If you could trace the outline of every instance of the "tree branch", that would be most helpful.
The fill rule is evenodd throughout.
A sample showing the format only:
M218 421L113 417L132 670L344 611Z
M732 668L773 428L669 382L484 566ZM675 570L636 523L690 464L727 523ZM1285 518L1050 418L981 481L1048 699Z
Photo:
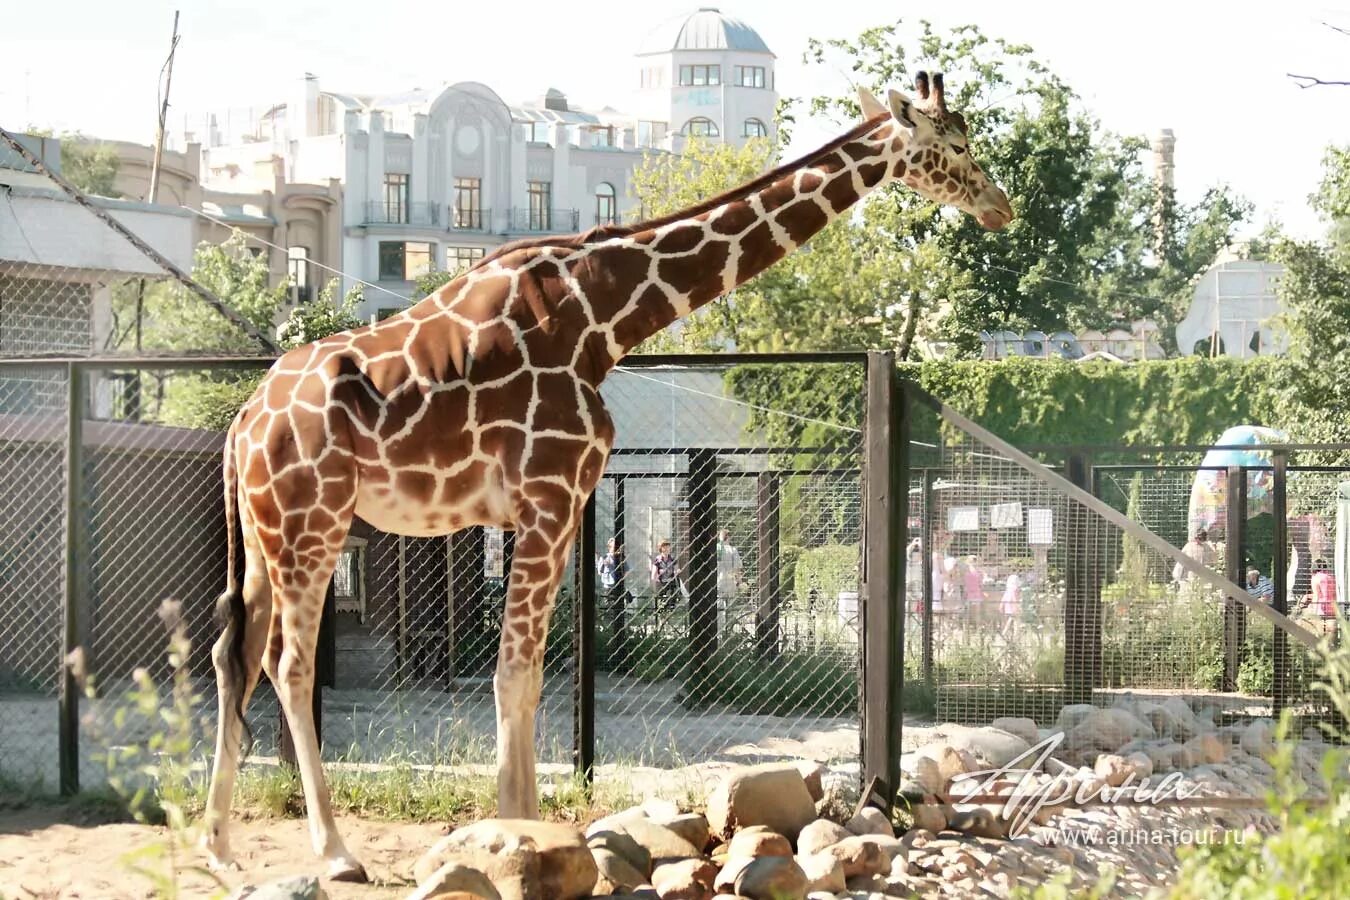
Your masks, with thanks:
M1321 23L1326 27L1343 35L1350 36L1350 29L1341 27L1325 22Z
M1311 76L1287 73L1288 77L1298 82L1298 86L1304 89L1319 86L1350 86L1350 81L1336 81L1324 80Z

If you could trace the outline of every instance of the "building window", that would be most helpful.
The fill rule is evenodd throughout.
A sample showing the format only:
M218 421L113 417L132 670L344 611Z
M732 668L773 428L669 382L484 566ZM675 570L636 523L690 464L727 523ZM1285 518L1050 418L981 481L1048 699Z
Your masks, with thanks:
M684 127L682 133L688 136L711 137L716 137L721 134L715 122L705 117L697 117L688 121Z
M681 65L679 69L679 85L684 86L707 86L720 84L720 65Z
M657 66L655 67L645 67L641 70L640 81L640 87L649 89L662 87L664 82L664 68Z
M409 176L405 174L386 173L384 183L384 221L391 223L407 223L410 205L410 191Z
M614 130L613 126L596 125L598 126L589 126L579 129L578 145L586 148L609 147L615 147Z
M380 307L377 312L377 320L382 320L402 312L408 307Z
M379 247L379 280L412 281L430 271L433 251L431 243L419 242L380 242Z
M548 143L550 139L551 124L547 122L524 122L525 130L525 138L527 142L544 143Z
M533 230L549 230L551 226L550 216L551 202L551 182L541 181L529 181L528 186L529 208L529 220L528 229Z
M617 210L615 190L613 186L608 183L601 183L596 190L596 225L617 224Z
M767 138L769 133L767 126L762 120L755 118L749 118L744 121L743 130L743 137L750 138Z
M637 145L643 147L655 147L660 145L664 140L669 129L668 123L659 121L639 121L637 125Z
M311 289L309 275L309 269L308 248L301 246L292 246L287 249L288 261L288 272L291 284L293 302L302 303L309 302L311 298Z
M736 66L736 86L762 88L766 87L765 68L757 66Z
M481 187L481 180L477 178L456 177L454 181L455 201L453 222L455 229L482 230Z
M451 272L458 272L469 268L484 257L484 247L447 247L447 270Z

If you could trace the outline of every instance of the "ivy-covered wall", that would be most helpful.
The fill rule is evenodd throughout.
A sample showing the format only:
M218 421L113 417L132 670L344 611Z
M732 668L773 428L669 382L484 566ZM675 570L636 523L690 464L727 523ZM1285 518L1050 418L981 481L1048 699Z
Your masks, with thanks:
M1279 358L1262 358L1246 361L1189 357L1124 365L1102 361L1085 363L1020 359L900 364L901 373L973 420L1016 445L1147 445L1212 443L1228 427L1243 423L1289 428L1297 435L1297 422L1282 422L1280 394L1289 367ZM830 422L848 429L860 428L866 396L861 366L836 365L740 366L726 375L731 395L765 408L793 412L801 419L756 412L750 427L766 431L780 445L821 446L855 433L826 425ZM917 417L912 437L924 440L936 426L932 417Z

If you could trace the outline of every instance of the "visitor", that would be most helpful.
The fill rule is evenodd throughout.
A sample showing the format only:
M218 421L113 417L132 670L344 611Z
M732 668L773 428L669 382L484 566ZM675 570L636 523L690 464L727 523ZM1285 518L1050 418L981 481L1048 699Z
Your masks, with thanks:
M1249 568L1246 574L1248 592L1255 597L1268 603L1272 601L1274 589L1270 579L1260 574L1256 568Z
M1209 542L1207 529L1202 526L1195 531L1194 536L1185 546L1182 551L1185 555L1196 562L1213 569L1217 564L1218 554L1216 546ZM1191 581L1195 575L1178 562L1173 569L1173 578L1177 583Z
M1022 605L1022 598L1021 594L1023 582L1022 576L1013 571L1008 576L1000 605L1000 610L1006 623L1010 624L1016 620L1021 613Z
M607 552L597 559L597 571L602 587L607 595L613 595L623 584L627 575L627 565L623 548L616 538L610 538L607 545Z
M1311 580L1311 597L1314 610L1324 619L1334 619L1336 615L1336 586L1334 577L1329 570L1326 561L1319 558L1314 564L1314 573Z
M730 605L735 599L742 581L742 559L740 553L730 542L728 529L723 529L719 532L717 548L718 581L717 583L719 598L724 604Z
M628 566L623 545L615 536L609 540L606 553L597 559L597 570L608 609L611 634L609 645L609 666L612 671L626 673L629 669L629 646L627 624L627 614L628 592L627 588Z
M671 543L667 540L662 540L658 545L658 551L651 561L650 579L655 589L655 601L658 609L669 609L675 605L679 595L678 564L671 551Z

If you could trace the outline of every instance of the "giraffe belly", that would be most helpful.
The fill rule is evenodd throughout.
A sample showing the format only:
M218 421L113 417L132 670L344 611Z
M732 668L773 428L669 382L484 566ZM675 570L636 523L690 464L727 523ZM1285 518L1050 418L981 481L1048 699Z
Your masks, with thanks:
M472 526L511 527L506 492L501 489L499 478L488 477L470 489L461 485L447 485L444 479L431 477L431 484L424 478L396 477L389 482L377 483L359 480L355 515L377 529L394 534L413 537L441 536Z

